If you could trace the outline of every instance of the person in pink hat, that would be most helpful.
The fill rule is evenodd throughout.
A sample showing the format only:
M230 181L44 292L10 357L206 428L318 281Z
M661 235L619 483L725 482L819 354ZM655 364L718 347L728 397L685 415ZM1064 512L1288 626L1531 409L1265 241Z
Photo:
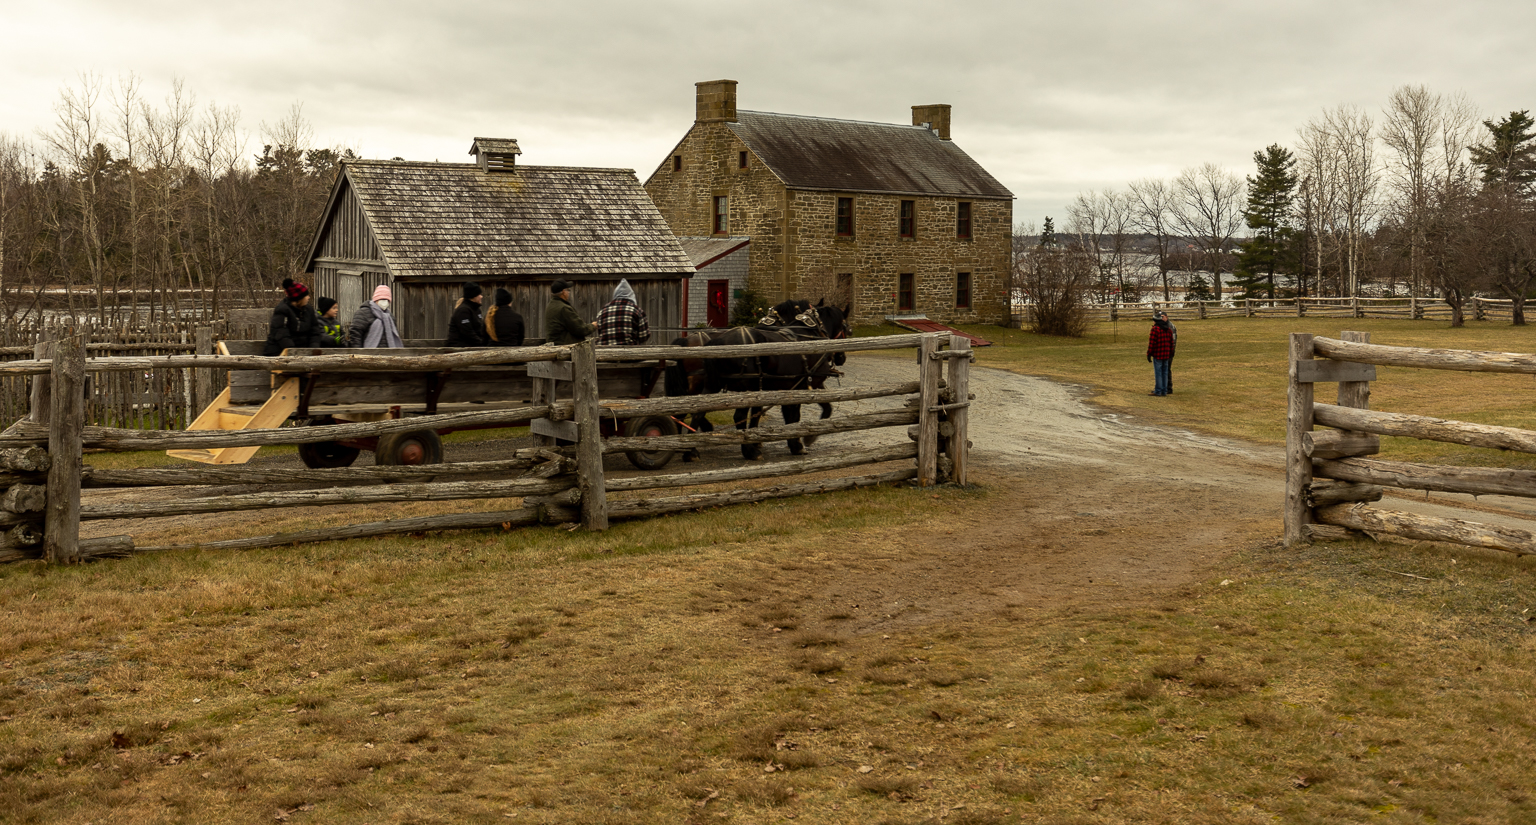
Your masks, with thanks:
M373 348L403 348L403 342L399 334L393 317L389 310L392 302L392 293L388 285L380 285L374 290L371 300L363 304L354 314L349 326L348 345L352 347Z

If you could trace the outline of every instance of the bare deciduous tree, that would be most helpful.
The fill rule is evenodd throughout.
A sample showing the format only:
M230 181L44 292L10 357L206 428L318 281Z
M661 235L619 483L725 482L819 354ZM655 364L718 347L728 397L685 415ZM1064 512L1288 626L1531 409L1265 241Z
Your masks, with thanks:
M1163 301L1171 300L1169 274L1173 267L1171 257L1174 238L1174 200L1173 189L1167 181L1159 179L1144 179L1131 182L1129 190L1130 217L1136 227L1153 238L1157 275L1161 283Z
M1213 162L1183 171L1173 182L1173 220L1177 233L1188 239L1199 251L1200 268L1211 273L1213 291L1219 301L1222 297L1221 273L1228 269L1237 235L1244 225L1244 182L1242 178Z
M1310 121L1299 130L1299 166L1302 177L1308 184L1303 194L1309 199L1304 207L1315 224L1307 228L1315 244L1316 266L1320 279L1327 271L1327 263L1334 264L1338 295L1357 296L1362 278L1361 266L1363 237L1375 215L1375 194L1380 175L1375 156L1373 124L1369 115L1353 106L1339 106Z

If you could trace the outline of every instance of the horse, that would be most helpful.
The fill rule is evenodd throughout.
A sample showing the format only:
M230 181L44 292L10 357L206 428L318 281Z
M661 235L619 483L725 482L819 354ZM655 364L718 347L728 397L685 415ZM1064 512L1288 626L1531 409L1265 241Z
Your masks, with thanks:
M840 353L801 355L768 355L704 360L705 392L787 390L808 388L823 389L827 378L840 374L835 368L846 363L846 354ZM823 299L814 308L806 300L787 300L776 306L754 327L737 327L710 337L702 346L792 342L804 340L844 339L850 336L846 310L827 305ZM736 408L733 417L737 430L756 426L765 411L762 407ZM794 424L800 420L800 404L788 404L781 407L785 424ZM815 435L801 439L789 439L788 444L791 455L801 455L805 446L815 442ZM762 454L761 443L742 444L743 458L756 461ZM821 402L822 420L832 415L831 404Z

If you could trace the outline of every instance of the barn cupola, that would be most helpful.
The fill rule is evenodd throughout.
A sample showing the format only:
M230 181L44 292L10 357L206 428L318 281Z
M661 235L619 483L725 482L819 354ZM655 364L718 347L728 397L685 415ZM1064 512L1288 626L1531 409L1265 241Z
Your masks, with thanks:
M483 172L490 173L515 173L515 158L521 151L515 139L475 137L468 154L476 156L477 162Z

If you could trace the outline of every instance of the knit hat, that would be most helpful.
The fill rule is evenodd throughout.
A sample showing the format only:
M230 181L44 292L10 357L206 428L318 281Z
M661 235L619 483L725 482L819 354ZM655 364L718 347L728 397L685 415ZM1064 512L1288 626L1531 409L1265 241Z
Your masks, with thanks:
M392 299L392 293L389 286L380 284L374 291L370 300L373 301Z
M296 301L301 299L310 292L304 284L294 281L288 277L283 280L283 288L287 296L290 301Z
M558 279L552 283L551 288L552 294L559 294L567 289L571 288L571 284L567 281L562 279Z
M510 305L512 298L512 294L503 288L497 288L495 294L495 306L506 306Z
M478 283L472 282L465 282L462 288L464 300L469 300L481 295L483 295L483 289Z
M320 297L317 302L318 314L323 315L331 309L337 303L336 299L328 297Z
M1156 310L1154 313L1154 319L1160 319L1167 320L1168 317L1166 311L1162 310Z

